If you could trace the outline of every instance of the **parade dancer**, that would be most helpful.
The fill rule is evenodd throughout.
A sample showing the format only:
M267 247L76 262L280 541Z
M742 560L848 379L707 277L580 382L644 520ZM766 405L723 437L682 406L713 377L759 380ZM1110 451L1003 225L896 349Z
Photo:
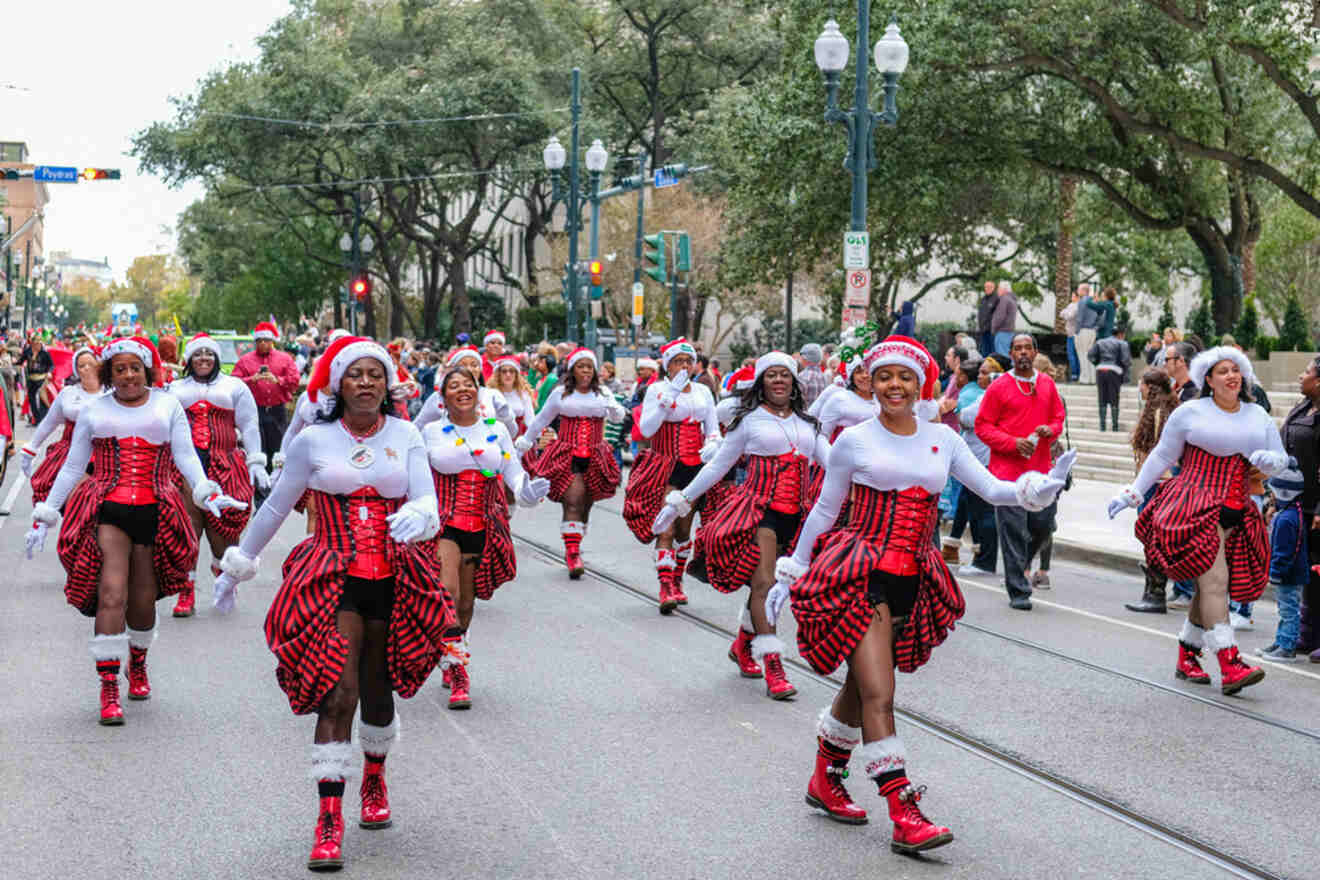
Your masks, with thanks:
M805 800L841 823L866 823L866 811L853 802L843 784L851 752L860 744L859 759L887 802L894 829L891 847L900 853L925 850L951 842L953 833L928 821L917 805L925 789L908 783L904 748L896 733L893 712L895 669L914 672L945 638L965 609L963 597L932 539L938 495L951 474L991 504L1015 504L1038 510L1048 506L1061 490L1076 453L1065 453L1048 475L1029 471L1014 482L998 481L977 461L961 437L945 425L927 420L937 412L934 396L939 367L923 345L907 337L891 336L867 350L865 362L879 406L877 416L843 431L830 449L823 490L802 527L794 553L776 563L776 583L767 601L768 618L774 622L783 603L791 596L800 653L820 674L830 674L844 661L849 665L844 685L819 720L816 765ZM830 530L850 492L854 511L847 526Z
M516 429L514 439L523 436L536 411L532 390L521 370L518 358L511 356L502 356L494 362L490 378L485 384L489 388L500 393L509 407Z
M871 379L861 357L857 356L840 364L840 375L846 378L843 384L832 385L816 399L819 407L814 406L809 411L819 422L822 433L832 445L838 435L846 428L874 417L877 411L877 405L871 389ZM824 478L824 467L813 463L809 469L809 498L819 497ZM842 525L847 519L849 512L849 503L846 499L839 513L838 525Z
M308 398L322 410L320 421L303 429L290 445L284 470L241 542L225 552L214 590L215 608L225 614L235 606L237 583L254 577L260 565L258 556L306 490L318 512L316 532L293 549L283 566L284 579L265 617L265 639L278 661L276 677L295 715L317 713L311 764L320 802L308 868L333 870L343 866L342 796L353 769L352 726L360 705L359 739L364 758L359 826L371 830L392 824L383 766L401 727L392 694L408 699L418 691L444 653L457 649L443 637L454 621L453 603L443 584L429 541L440 527L436 501L421 436L414 425L395 416L391 393L399 384L388 353L373 340L346 335L329 347L309 379Z
M34 505L45 500L67 456L78 418L88 404L104 394L100 376L100 360L97 350L85 345L75 352L73 361L78 383L62 389L30 439L19 451L20 469L30 480ZM33 471L33 465L42 445L53 432L62 427L64 432L46 451L42 464Z
M655 563L659 584L659 610L662 615L671 614L679 604L687 604L681 577L692 552L691 527L696 508L676 518L667 530L657 534L651 529L668 493L686 488L703 463L714 455L720 443L714 400L706 386L689 381L696 357L694 345L680 337L661 346L661 363L668 379L651 383L646 392L638 425L641 436L650 440L650 447L636 457L625 492L624 520L641 543L656 542Z
M495 418L503 425L511 438L518 434L518 427L512 410L503 394L483 383L478 387L477 415L480 420ZM473 375L481 376L480 354L474 346L468 345L454 350L446 360L446 370L461 366L469 370ZM414 421L420 430L443 417L444 401L441 394L433 393L423 405Z
M216 516L245 505L223 494L220 486L207 478L192 443L187 419L176 398L152 387L160 359L149 339L134 337L116 340L101 350L100 381L112 391L87 403L79 414L69 451L46 499L33 507L34 526L25 540L28 557L44 547L48 529L63 520L56 549L68 576L65 589L66 600L84 615L95 618L91 650L101 683L100 724L117 726L125 722L117 685L121 664L128 658L129 699L146 700L151 694L145 658L156 634L156 601L185 589L197 560L197 538L178 488L172 482L171 460L191 489L192 502Z
M565 561L571 579L579 579L585 570L580 551L592 505L596 502L613 496L621 479L620 471L611 449L604 439L604 422L619 423L626 417L626 411L611 395L601 390L596 358L592 350L579 347L566 358L567 367L560 382L515 445L521 455L529 452L542 431L557 418L559 423L555 439L538 455L530 472L549 481L549 499L564 506L560 529L565 548ZM498 363L496 377L504 370Z
M1218 658L1223 694L1233 694L1264 679L1264 669L1247 665L1241 658L1229 619L1229 599L1245 603L1259 599L1268 580L1269 548L1264 519L1249 495L1251 484L1284 471L1289 463L1276 424L1251 396L1255 378L1250 362L1234 347L1216 347L1196 355L1189 368L1191 379L1201 390L1201 397L1179 405L1169 416L1160 437L1134 481L1108 503L1110 519L1125 508L1139 506L1145 494L1168 469L1181 462L1181 470L1157 489L1137 517L1135 533L1144 546L1148 564L1171 580L1196 580L1197 588L1180 635L1176 677L1197 684L1211 683L1198 658L1206 647Z
M263 492L271 488L265 455L262 451L257 408L251 392L243 381L224 374L220 367L221 350L216 340L200 332L185 345L181 378L170 383L166 390L178 399L189 420L193 445L208 477L220 485L225 493L247 505L252 503L255 488ZM185 495L184 502L197 535L206 535L212 555L211 572L215 577L220 575L219 561L227 549L237 543L250 515L249 508L227 510L217 518L195 505ZM180 593L172 613L174 617L191 617L195 610L195 575ZM239 432L243 438L239 448Z
M765 611L765 600L775 581L774 568L778 555L791 551L805 511L812 505L807 493L807 462L824 462L830 448L814 419L804 413L806 408L794 358L782 352L771 352L756 360L752 386L742 396L723 442L713 459L701 469L685 489L670 492L652 530L662 534L678 516L688 514L696 501L746 454L746 476L717 511L705 513L696 539L711 585L726 594L750 585L748 602L741 612L738 634L728 653L745 678L761 678L763 665L767 696L779 701L797 694L782 668L783 645Z
M490 330L483 336L483 348L481 354L481 374L483 384L489 381L497 368L498 363L504 356L504 349L506 342L505 334L499 330Z
M422 434L435 484L441 518L437 550L442 581L450 585L457 603L457 619L447 636L461 642L464 661L459 664L453 656L444 659L445 682L451 689L449 709L467 709L471 706L467 637L477 597L488 601L498 587L516 577L516 562L504 496L506 487L523 506L535 506L548 492L551 484L546 479L529 477L522 467L505 426L494 416L483 418L478 415L479 367L455 366L447 370L434 396L443 397L444 417L427 425Z

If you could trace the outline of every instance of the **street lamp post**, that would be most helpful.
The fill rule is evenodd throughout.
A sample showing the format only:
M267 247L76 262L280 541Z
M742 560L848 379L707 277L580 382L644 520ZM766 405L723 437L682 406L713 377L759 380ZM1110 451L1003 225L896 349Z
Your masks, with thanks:
M589 260L594 261L599 257L600 183L608 161L609 156L600 139L595 139L585 154L585 161L589 174L591 213L591 223L589 245ZM585 346L595 351L597 343L597 329L592 304L588 298L585 309Z
M568 235L569 249L566 283L567 305L566 334L568 339L575 342L579 339L577 254L578 250L578 236L581 230L579 172L579 127L581 111L580 80L580 69L575 67L571 74L570 135L570 146L567 152L556 137L552 137L543 152L543 161L552 178L552 202L563 198L560 174L566 162L568 166L567 214L565 228Z

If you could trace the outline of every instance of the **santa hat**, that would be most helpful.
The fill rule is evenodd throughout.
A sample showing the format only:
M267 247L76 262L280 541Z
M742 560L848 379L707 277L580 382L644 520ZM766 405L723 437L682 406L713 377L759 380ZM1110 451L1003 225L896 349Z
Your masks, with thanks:
M841 361L838 366L834 383L842 387L846 387L851 380L852 374L857 370L864 367L864 358L859 355L847 361Z
M759 379L767 369L778 366L787 368L795 378L798 373L798 366L796 360L791 356L781 351L773 351L759 357L756 361L754 367L754 379Z
M344 336L332 343L317 361L309 380L307 388L308 399L327 413L334 408L344 374L350 364L364 357L375 358L383 367L391 393L399 385L396 368L388 353L375 341L364 337Z
M687 355L695 359L696 353L694 346L684 337L679 337L661 346L660 351L660 359L662 367L667 370L670 362L675 357L681 355Z
M457 366L463 359L471 357L480 360L481 354L474 345L466 345L453 350L448 357L446 363L446 368L451 368Z
M1242 375L1243 386L1249 390L1256 382L1253 368L1248 358L1239 349L1229 346L1218 346L1197 354L1188 366L1190 381L1199 388L1203 388L1206 376L1220 361L1229 360L1237 364Z
M651 358L647 358L639 358L636 363L636 369L648 368L654 371L659 371L659 365L657 361Z
M906 336L893 335L872 346L865 354L864 362L868 373L873 375L880 367L893 365L906 367L923 379L920 395L914 411L919 420L926 421L934 419L938 414L938 405L934 398L938 383L939 371L936 361L921 342Z
M218 361L221 356L221 350L219 345L215 340L205 333L199 332L186 343L184 350L183 359L185 363L192 359L193 355L202 350L210 350Z
M96 346L83 345L76 349L72 357L71 363L76 367L78 359L84 353L90 354L96 359L100 360L100 348Z
M253 334L254 338L261 339L275 340L279 338L279 331L275 324L269 321L264 321L257 324L254 329Z
M595 368L597 365L597 360L594 351L588 348L582 347L578 347L569 354L566 361L568 369L572 369L577 362L584 359L589 359Z
M151 384L159 385L159 373L157 366L160 362L159 355L155 346L150 339L140 336L118 338L102 348L99 356L103 362L111 360L117 354L131 354L137 356L143 363L151 377Z
M511 355L506 355L498 358L493 362L492 367L495 371L505 367L510 367L516 370L521 370L521 365L518 357Z
M350 335L348 330L341 328L334 328L329 334L327 338L328 343L333 343L339 339Z
M492 330L487 332L483 339L483 346L488 345L492 342L497 342L501 344L504 344L506 340L505 335L502 331L496 330Z
M723 382L724 394L729 395L743 391L751 387L756 377L754 367L749 365L740 368L727 374Z

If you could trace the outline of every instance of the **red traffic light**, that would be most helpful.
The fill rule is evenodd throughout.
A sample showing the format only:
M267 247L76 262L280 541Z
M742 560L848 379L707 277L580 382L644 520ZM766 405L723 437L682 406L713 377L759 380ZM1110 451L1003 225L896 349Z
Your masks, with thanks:
M89 181L93 180L120 179L120 171L116 169L92 168L84 168L81 174L82 179Z
M365 277L359 277L352 281L350 288L352 295L359 300L363 300L370 296L371 290L371 283L369 279Z
M602 284L603 264L600 260L594 260L589 263L589 267L590 283L594 286L599 286Z

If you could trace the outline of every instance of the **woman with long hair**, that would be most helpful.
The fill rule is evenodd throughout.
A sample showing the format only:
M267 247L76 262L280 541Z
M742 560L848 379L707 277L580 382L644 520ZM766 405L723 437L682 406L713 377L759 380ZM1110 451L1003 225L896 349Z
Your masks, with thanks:
M767 697L781 701L797 693L786 677L781 658L785 649L765 611L765 600L774 582L775 559L791 549L812 498L808 495L807 463L825 461L829 447L815 419L807 415L803 391L797 380L797 362L788 354L773 351L756 360L752 385L742 395L728 432L714 458L703 466L685 489L671 491L651 530L662 534L677 517L689 513L694 503L746 454L747 475L718 510L704 517L696 539L711 585L725 594L750 586L748 601L741 614L739 632L728 653L746 678L761 678L763 663Z
M704 462L712 458L719 447L720 437L713 397L705 386L692 382L691 371L695 368L696 354L694 345L681 337L665 344L660 350L661 364L667 379L653 381L647 388L637 429L641 436L650 441L650 447L636 457L625 492L623 517L636 538L644 544L655 541L655 563L659 585L659 612L666 616L688 600L682 589L682 575L692 552L691 528L701 501L685 514L679 515L663 532L657 533L652 528L668 494L687 487Z
M1241 658L1229 617L1229 599L1244 603L1258 599L1268 581L1269 545L1263 516L1249 496L1251 482L1283 472L1289 462L1276 424L1253 399L1254 372L1246 356L1233 347L1216 347L1196 355L1189 368L1190 379L1201 389L1201 397L1182 403L1166 420L1159 441L1147 456L1135 480L1108 503L1110 519L1127 507L1136 507L1165 472L1180 463L1180 471L1156 490L1138 514L1135 530L1144 547L1148 564L1170 579L1196 581L1196 591L1180 634L1176 677L1197 684L1210 684L1210 677L1199 664L1203 647L1214 653L1220 668L1222 693L1233 694L1264 679L1264 670L1247 665Z
M1178 396L1174 394L1172 380L1163 368L1149 368L1143 375L1139 384L1139 393L1144 404L1130 437L1136 468L1139 472L1146 459L1157 444L1169 418L1180 402ZM1127 609L1139 613L1167 613L1167 577L1147 559L1142 565L1145 581L1141 600L1124 604ZM1157 486L1153 486L1146 492L1145 501L1155 492Z
M518 427L512 409L503 394L494 388L481 384L477 390L476 413L480 420L495 418L503 425L511 438L517 435ZM475 376L481 377L481 355L475 346L469 345L455 349L446 360L446 371L462 366ZM443 419L445 402L442 394L435 393L428 398L413 421L421 431L430 423Z
M515 423L516 431L514 439L523 436L536 411L532 389L522 372L517 356L507 355L496 359L493 363L490 379L486 383L487 387L499 392L505 400Z
M537 457L529 472L549 482L549 499L564 506L560 527L570 579L579 579L585 570L581 555L581 543L585 535L592 505L615 494L621 478L619 467L604 436L604 421L621 422L627 413L610 394L601 390L595 354L590 349L578 348L568 356L566 370L560 383L514 445L521 454L529 452L542 431L558 418L559 422L555 440L545 447Z
M153 387L160 358L149 339L134 337L113 341L101 351L100 380L111 391L87 403L79 415L67 455L45 501L34 506L34 527L25 539L28 557L45 545L47 530L63 521L56 548L67 575L65 599L84 615L95 619L91 649L100 682L100 724L124 724L118 681L121 664L128 658L129 699L144 700L152 695L145 661L156 634L156 601L185 589L196 563L198 540L179 490L171 480L171 461L191 488L192 501L216 516L245 505L225 495L218 484L207 478L194 448L186 417L177 399Z
M30 481L34 505L45 500L67 456L78 418L88 405L105 393L100 377L100 362L97 349L84 345L75 352L73 362L78 382L63 388L55 398L43 419L19 453L20 468ZM42 445L52 433L62 427L63 433L46 451L42 464L33 471L33 465Z
M220 485L228 495L250 506L253 500L254 487L262 491L270 489L270 479L266 469L266 457L262 451L256 403L246 383L222 372L220 346L208 335L199 332L185 346L181 378L170 383L166 390L179 400L189 421L193 445L208 477ZM206 536L212 555L211 571L214 577L220 574L219 562L226 550L237 542L250 517L250 507L227 510L218 518L194 504L185 495L184 502L195 531ZM195 609L195 576L179 594L173 613L173 617L191 617ZM242 448L238 445L241 432Z
M351 729L360 705L359 738L363 753L360 827L380 829L392 823L383 766L400 729L393 696L413 697L444 654L457 650L444 636L454 621L453 603L441 580L429 540L437 533L439 517L421 436L412 424L395 416L393 392L400 385L389 353L371 339L345 336L329 347L309 379L308 396L322 414L291 442L284 470L241 542L225 551L214 593L215 608L224 614L234 607L237 583L254 577L260 565L258 557L306 490L318 512L315 533L297 545L283 563L283 581L264 620L267 643L278 660L276 677L295 715L317 714L310 764L320 803L308 867L316 871L342 867L344 781L354 769Z
M933 648L943 642L965 609L963 596L931 538L938 495L951 474L992 504L1044 509L1058 495L1075 454L1067 452L1047 475L1029 471L1013 483L997 480L976 460L960 436L942 423L928 421L940 370L921 342L893 335L868 349L864 359L880 409L875 417L842 431L829 451L824 488L803 525L792 556L781 557L775 568L777 582L766 603L771 622L791 595L800 655L825 676L847 662L847 675L831 706L820 713L815 771L808 785L807 802L841 823L862 824L867 812L853 802L843 784L852 750L859 745L864 769L886 799L894 830L891 846L902 853L930 849L953 840L950 830L930 823L917 806L924 790L908 783L904 750L894 724L895 668L911 673L927 661ZM843 502L851 494L854 513L845 527L832 529Z
M467 635L477 599L489 600L499 586L516 577L516 563L504 494L506 487L523 506L534 506L544 498L551 485L546 479L530 477L522 467L505 425L493 416L479 416L480 366L473 369L463 365L448 368L434 396L443 397L443 417L428 424L422 433L439 504L440 526L436 547L442 581L450 585L457 603L457 618L446 635L461 644L462 663L453 656L444 659L445 682L451 689L449 709L467 709L471 706Z

